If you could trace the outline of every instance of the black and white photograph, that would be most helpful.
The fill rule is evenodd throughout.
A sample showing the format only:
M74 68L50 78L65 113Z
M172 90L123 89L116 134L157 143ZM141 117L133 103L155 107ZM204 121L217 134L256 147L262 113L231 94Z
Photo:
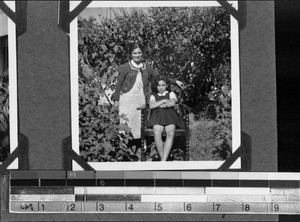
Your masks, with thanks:
M216 1L188 2L139 2L135 8L128 2L93 2L70 24L70 42L72 95L72 148L93 167L105 165L105 168L150 169L217 169L240 145L239 56L238 28L237 21ZM240 159L232 167L240 169Z
M17 86L16 81L17 77L16 72L16 32L15 23L0 9L0 162L3 162L13 150L17 147L18 143L17 134L18 136L17 121ZM9 2L8 6L14 9L14 2ZM12 167L16 167L15 163Z

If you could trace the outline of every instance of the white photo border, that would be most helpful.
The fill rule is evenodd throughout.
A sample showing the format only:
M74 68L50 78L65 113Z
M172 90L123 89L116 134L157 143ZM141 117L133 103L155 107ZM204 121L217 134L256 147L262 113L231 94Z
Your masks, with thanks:
M17 51L16 42L17 38L16 33L16 25L6 14L7 18L8 40L8 60L9 86L9 126L10 154L18 147L18 112L17 81ZM15 1L4 1L5 4L15 13ZM11 165L10 163L9 169L18 169L18 158Z
M240 92L240 76L239 53L239 30L238 21L230 14L231 32L231 73L232 107L232 154L241 146L241 127ZM86 162L97 171L117 170L115 171L126 170L211 170L218 169L225 161L181 161L159 162ZM77 16L70 24L70 73L71 95L71 121L72 149L78 154L80 153L79 146L79 116L78 93L78 39ZM208 6L223 7L216 1L134 1L135 5L139 7L169 7L176 6L180 7L193 6ZM134 7L131 1L92 1L86 8L100 7L102 8L109 7ZM241 158L238 158L230 168L231 169L241 169ZM70 12L81 2L70 1ZM72 166L73 170L83 170L74 160ZM238 1L228 1L236 9L238 9Z

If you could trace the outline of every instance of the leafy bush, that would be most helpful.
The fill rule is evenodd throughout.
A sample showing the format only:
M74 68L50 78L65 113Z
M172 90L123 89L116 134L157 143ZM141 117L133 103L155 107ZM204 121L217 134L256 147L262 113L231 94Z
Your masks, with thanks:
M231 155L232 151L232 127L231 104L231 94L228 86L223 85L220 90L216 88L209 94L215 99L219 102L209 106L207 110L210 114L208 115L211 119L215 120L216 125L215 126L213 134L214 136L214 142L212 150L214 154L216 153L221 157L219 158L225 159Z
M122 10L120 15L115 15L114 19L102 18L99 24L94 17L88 20L80 18L78 22L79 74L80 93L79 97L80 109L80 147L84 158L93 161L124 161L121 156L138 156L135 148L133 153L127 142L130 138L129 134L120 134L118 126L120 117L108 105L99 109L99 96L106 101L110 100L107 95L107 91L114 90L118 74L118 66L128 61L130 56L126 52L133 41L143 43L145 58L159 73L163 73L172 78L183 81L187 87L184 93L185 97L185 103L196 110L200 105L205 111L212 100L221 103L221 98L216 95L212 95L214 91L221 91L222 86L228 85L230 89L231 78L230 59L230 23L229 14L220 7L184 8L177 7L157 7L146 10L136 9L132 11ZM218 135L215 139L216 152L223 152L224 144L230 143L229 136L231 130L229 122L230 116L230 111L225 114L223 108L219 109L214 104L215 118L219 125ZM112 126L108 131L101 129L102 125L107 125L108 118ZM202 105L204 100L210 101L204 106ZM120 154L119 158L114 155L111 152ZM220 145L221 138L225 142ZM132 161L137 158L128 158ZM119 146L121 150L115 151ZM227 146L225 150L230 150Z
M8 72L6 71L2 73L0 73L0 160L1 162L5 160L9 153L9 103L8 82Z
M99 89L93 85L85 84L80 78L79 83L79 97L80 111L79 116L80 136L79 134L81 155L86 161L98 161L102 162L113 161L135 161L139 159L136 152L126 147L131 138L130 134L130 130L128 126L124 124L119 124L119 117L118 112L108 105L99 105Z

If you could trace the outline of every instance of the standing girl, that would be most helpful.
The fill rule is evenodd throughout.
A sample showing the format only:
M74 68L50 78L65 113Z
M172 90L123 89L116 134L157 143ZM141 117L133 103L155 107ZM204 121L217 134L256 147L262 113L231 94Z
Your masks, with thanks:
M170 153L173 144L176 126L181 127L179 128L184 128L184 122L182 118L180 118L174 108L175 104L177 100L175 93L166 91L169 86L168 80L164 75L159 75L155 80L155 85L157 92L151 95L149 104L151 109L153 109L153 111L149 121L149 125L153 126L154 134L154 138L157 150L160 156L161 161L166 161ZM166 139L163 143L162 137L162 133L165 128L166 134Z
M117 79L117 83L115 92L112 99L114 102L114 107L119 110L119 114L126 117L121 119L121 123L127 123L132 133L134 139L140 139L141 137L140 131L141 127L141 111L136 108L140 107L145 104L145 97L147 93L148 87L148 83L154 79L157 75L157 74L153 67L147 64L143 61L143 50L141 46L137 43L133 43L130 48L129 53L131 60L124 64L119 67L119 75ZM181 87L183 87L183 83L179 81L173 80L171 81L178 84Z

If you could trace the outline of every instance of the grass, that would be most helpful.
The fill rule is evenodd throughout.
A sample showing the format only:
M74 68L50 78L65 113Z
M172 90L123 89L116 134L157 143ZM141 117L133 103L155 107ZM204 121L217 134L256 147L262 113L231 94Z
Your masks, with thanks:
M190 119L190 126L189 124L190 132L190 138L189 142L190 152L190 160L192 161L196 161L203 160L201 161L216 160L223 160L223 159L215 146L216 139L215 137L218 126L216 121L202 116L198 119L196 119L194 114L192 112L189 117Z

